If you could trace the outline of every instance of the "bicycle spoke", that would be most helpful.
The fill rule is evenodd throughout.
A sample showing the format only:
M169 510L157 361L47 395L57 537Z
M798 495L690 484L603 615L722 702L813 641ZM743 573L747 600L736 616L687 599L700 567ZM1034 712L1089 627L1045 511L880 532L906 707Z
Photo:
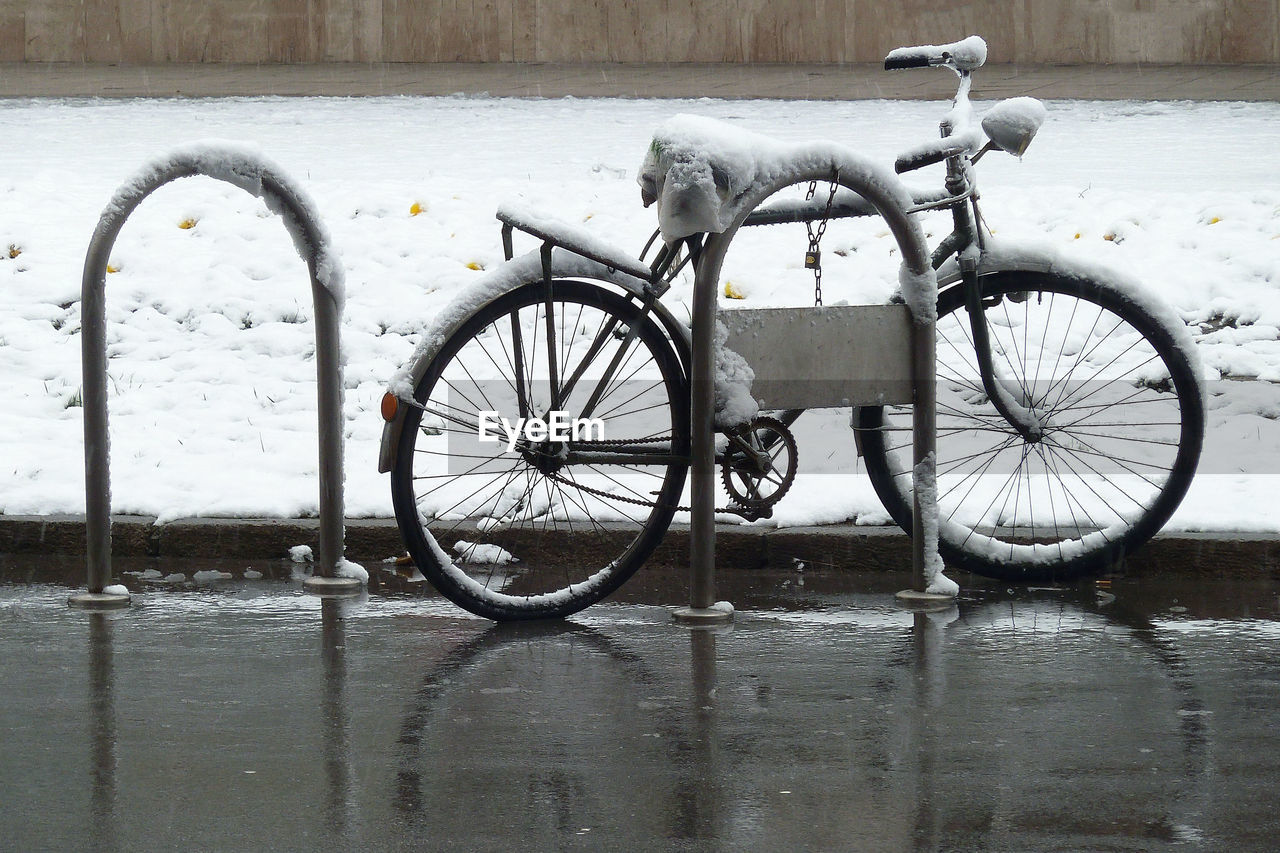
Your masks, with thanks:
M997 380L1041 418L1043 434L1029 443L996 412L983 387L962 290L947 290L939 304L936 422L938 506L945 557L997 577L1054 578L1061 563L1067 576L1104 567L1133 542L1141 542L1166 519L1187 487L1190 469L1183 455L1187 434L1202 414L1187 391L1188 359L1152 328L1160 323L1114 288L1050 274L1003 273L984 285L984 313ZM910 407L883 407L878 425L863 418L860 428L869 473L896 521L909 527L913 430Z
M493 618L568 614L606 594L634 570L658 542L679 498L688 461L688 442L688 393L682 368L670 340L648 312L608 288L584 282L556 281L549 292L541 280L494 299L443 346L437 359L426 367L416 397L431 400L430 411L411 410L414 427L406 430L393 476L393 495L401 528L421 528L423 537L406 536L412 554L433 584L463 606ZM524 426L513 455L507 441L478 442L481 410L505 419L587 417L599 422L579 438L577 418L573 436L533 438ZM463 553L450 567L441 567L439 551L421 544L434 534L449 548L466 539L481 549ZM574 545L584 535L596 541L589 548ZM434 519L420 526L417 508ZM417 458L419 472L402 463ZM574 454L600 454L595 461Z
M1078 474L1058 448L1050 446L1046 449L1065 464L1068 469L1075 475L1075 480L1096 497L1101 504L1117 518L1124 518L1109 501L1098 492L1084 475ZM1082 509L1095 525L1100 533L1106 538L1106 526L1093 521L1092 515L1087 509L1083 502L1079 502ZM1084 467L1097 476L1095 472L1085 463Z
M1096 526L1086 510L1074 496L1066 482L1060 474L1057 466L1052 458L1052 449L1038 446L1036 451L1040 453L1046 469L1063 492L1064 496L1077 539L1083 538L1085 531L1080 527L1078 514L1070 508L1073 501L1089 521L1091 525ZM1059 555L1063 553L1063 543L1059 541ZM1055 531L1057 515L1055 510ZM1052 488L1048 491L1052 496Z

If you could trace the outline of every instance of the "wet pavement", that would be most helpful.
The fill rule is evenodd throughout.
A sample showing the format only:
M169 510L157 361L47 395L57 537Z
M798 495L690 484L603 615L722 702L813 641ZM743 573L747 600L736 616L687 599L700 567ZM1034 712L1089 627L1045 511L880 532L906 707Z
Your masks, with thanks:
M259 580L217 579L232 563L139 561L120 570L158 572L167 582L127 574L137 591L131 608L107 615L69 609L67 586L13 583L24 567L8 556L0 592L1 846L20 850L308 849L379 850L1267 850L1280 830L1274 792L1280 777L1280 585L1274 581L1127 580L1033 589L970 582L957 606L927 615L899 610L891 596L907 579L879 572L722 572L719 591L739 608L731 627L692 630L672 624L669 609L685 595L679 575L643 570L615 601L554 624L500 626L470 617L431 595L409 592L324 600L302 592L287 563L274 562Z

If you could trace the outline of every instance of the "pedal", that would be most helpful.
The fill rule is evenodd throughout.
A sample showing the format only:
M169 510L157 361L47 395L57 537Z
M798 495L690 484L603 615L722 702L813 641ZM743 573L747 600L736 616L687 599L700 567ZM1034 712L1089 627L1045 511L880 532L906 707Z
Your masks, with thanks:
M753 521L772 518L773 514L773 505L748 507L735 504L728 507L716 510L739 516L747 521Z

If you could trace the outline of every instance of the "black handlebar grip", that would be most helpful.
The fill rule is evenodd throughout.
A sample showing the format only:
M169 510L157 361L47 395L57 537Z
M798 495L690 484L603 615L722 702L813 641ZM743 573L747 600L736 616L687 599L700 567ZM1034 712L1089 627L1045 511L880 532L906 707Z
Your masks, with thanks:
M914 56L896 57L887 57L884 61L884 70L895 70L932 67L928 56L920 55L912 55Z
M900 175L942 161L962 153L966 150L964 145L939 145L938 147L910 153L899 156L895 162L895 171Z

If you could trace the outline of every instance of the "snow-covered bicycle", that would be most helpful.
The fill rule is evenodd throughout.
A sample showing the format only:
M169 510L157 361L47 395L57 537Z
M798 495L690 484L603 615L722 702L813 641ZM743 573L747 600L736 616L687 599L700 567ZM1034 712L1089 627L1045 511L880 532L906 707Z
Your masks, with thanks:
M1009 580L1065 579L1107 570L1166 524L1191 484L1204 435L1204 399L1194 347L1181 319L1137 284L1113 272L1038 249L1001 245L984 229L973 166L991 150L1022 155L1040 127L1044 107L1029 97L1000 102L976 122L968 98L972 72L985 62L986 44L972 36L956 44L893 50L885 68L947 67L959 76L959 89L939 138L898 157L897 173L945 162L943 190L911 193L890 173L835 145L786 146L688 116L660 128L640 178L645 202L658 202L661 241L651 240L638 260L573 226L511 206L499 210L508 262L465 293L437 319L386 394L380 471L390 471L396 518L413 561L441 593L473 613L496 619L559 617L580 610L614 591L654 553L681 504L691 457L691 331L659 300L681 273L709 262L708 234L735 236L741 227L804 222L809 236L807 263L821 284L821 242L828 223L839 218L884 214L884 198L905 198L905 214L949 209L955 227L932 251L930 275L903 275L902 299L916 318L936 312L937 456L934 462L938 549L948 566ZM768 517L796 475L797 445L790 427L809 405L758 412L746 382L752 372L718 337L716 451L727 505L718 510L751 519ZM898 525L913 530L912 397L852 396L854 436L877 495ZM542 249L512 260L514 229L541 239ZM774 197L779 186L808 186L804 199Z

